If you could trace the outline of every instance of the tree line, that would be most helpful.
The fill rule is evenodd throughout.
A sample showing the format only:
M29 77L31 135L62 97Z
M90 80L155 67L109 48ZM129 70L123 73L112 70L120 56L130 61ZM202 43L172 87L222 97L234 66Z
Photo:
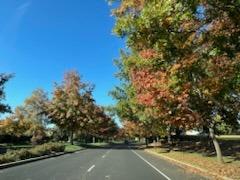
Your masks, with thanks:
M94 89L93 85L82 81L81 76L75 71L70 71L65 74L63 82L60 84L55 84L51 99L44 90L40 89L35 90L30 97L27 98L22 105L17 107L12 111L9 105L2 103L0 103L0 113L11 113L0 121L0 136L6 138L1 141L11 142L13 138L17 138L17 142L25 137L30 138L33 144L39 144L48 138L53 136L54 134L61 137L68 137L71 144L73 144L74 137L83 137L83 139L90 137L106 139L115 135L118 128L113 119L105 112L104 108L96 104L92 94ZM5 93L4 88L7 81L13 77L12 75L0 74L0 102L5 101Z
M121 0L113 11L116 21L114 29L114 33L121 38L125 38L128 49L121 51L121 57L115 62L120 71L115 75L122 81L121 85L112 90L110 94L116 99L117 103L112 109L126 125L130 129L141 129L141 131L129 131L146 137L163 134L170 135L173 130L177 132L192 129L202 130L208 133L212 140L219 161L223 162L220 146L216 138L215 134L239 128L240 86L240 23L239 19L240 7L240 2L236 0L227 1L195 0L191 1L179 0Z

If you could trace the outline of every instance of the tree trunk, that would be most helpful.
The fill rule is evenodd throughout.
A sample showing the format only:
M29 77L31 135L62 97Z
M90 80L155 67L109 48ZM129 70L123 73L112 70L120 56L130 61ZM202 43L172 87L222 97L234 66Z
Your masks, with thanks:
M167 140L168 144L172 144L171 133L171 127L170 124L167 130L168 130Z
M93 136L92 140L94 144L96 142L96 138Z
M72 146L73 144L73 131L71 129L70 133L69 140Z
M218 162L223 163L224 163L221 150L220 146L217 140L215 135L214 130L211 126L209 129L209 134L213 142L214 146L217 156Z
M181 141L181 130L177 127L175 130L176 136L176 140Z
M157 135L154 139L154 148L156 148L158 143L158 137Z
M145 142L147 148L148 146L148 139L149 138L145 137Z

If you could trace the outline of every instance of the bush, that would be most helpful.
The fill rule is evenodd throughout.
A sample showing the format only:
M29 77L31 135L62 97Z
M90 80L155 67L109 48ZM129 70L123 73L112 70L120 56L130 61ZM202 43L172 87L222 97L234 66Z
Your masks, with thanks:
M44 139L46 138L46 134L45 134L44 130L40 129L41 130L37 130L34 134L31 139L31 143L34 145L37 145L43 143Z
M5 154L4 155L0 155L0 164L12 162L20 160L29 159L29 158L41 156L50 154L56 152L63 152L65 148L66 147L62 144L58 143L47 143L45 144L36 146L30 149L25 149L9 151Z
M30 152L30 151L23 149L22 149L18 151L14 151L16 152L15 155L17 159L18 160L22 160L27 159L33 157L31 153Z
M0 156L0 164L7 163L11 162L16 161L16 157L14 153L7 153L5 154Z

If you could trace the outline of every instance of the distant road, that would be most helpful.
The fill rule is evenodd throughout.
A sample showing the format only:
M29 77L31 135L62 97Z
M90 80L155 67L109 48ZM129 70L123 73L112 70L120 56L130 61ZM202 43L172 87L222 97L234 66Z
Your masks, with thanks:
M197 180L204 179L203 177L188 173L181 168L147 153L124 145L117 145L104 149L90 149L82 151L76 153L39 161L6 169L0 170L0 180L189 180L187 179Z

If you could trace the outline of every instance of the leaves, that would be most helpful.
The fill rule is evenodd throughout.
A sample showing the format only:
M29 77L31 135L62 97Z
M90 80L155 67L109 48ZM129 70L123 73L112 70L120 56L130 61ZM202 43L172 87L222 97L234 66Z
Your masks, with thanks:
M64 80L62 85L56 85L53 96L46 109L47 114L51 121L55 124L62 129L69 131L78 132L82 133L83 131L87 131L87 134L103 136L108 136L110 131L113 132L117 128L115 124L111 118L107 116L101 108L95 104L95 100L93 99L92 94L93 87L87 83L81 81L81 79L77 72L71 71L65 74Z
M171 124L184 128L207 126L213 122L217 123L212 116L214 111L220 113L223 118L220 123L236 124L238 111L240 103L239 98L240 93L238 84L240 57L239 59L240 47L239 41L240 31L240 26L239 22L236 18L240 11L239 5L234 1L190 1L188 2L180 0L172 1L141 1L141 3L134 1L126 1L122 0L119 7L115 12L116 20L115 30L116 34L125 37L129 48L127 57L123 55L119 61L120 67L120 72L124 72L125 77L120 77L123 83L122 87L114 90L123 96L114 96L117 101L116 109L118 116L124 120L147 122L146 116L151 119L156 119L163 124ZM234 94L235 98L231 102L226 99ZM127 87L131 87L133 93L129 93ZM223 109L229 109L229 114Z
M11 110L9 106L5 104L1 103L2 100L5 100L4 86L7 81L13 77L13 75L4 74L0 74L0 109L0 113L11 112Z

